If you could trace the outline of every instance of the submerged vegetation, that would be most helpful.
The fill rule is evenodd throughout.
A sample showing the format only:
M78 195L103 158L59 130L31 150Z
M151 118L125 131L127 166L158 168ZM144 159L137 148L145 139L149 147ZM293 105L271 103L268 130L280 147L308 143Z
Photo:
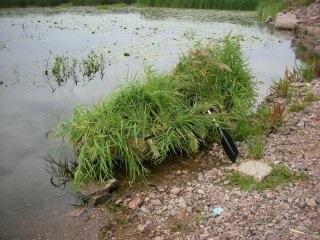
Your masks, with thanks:
M77 107L72 118L69 122L60 124L55 136L67 138L74 147L78 160L74 175L74 180L77 185L89 180L98 180L103 181L115 176L115 168L123 167L129 175L132 182L138 176L144 178L148 172L146 165L159 164L170 156L196 153L201 143L205 142L207 138L216 136L217 124L226 128L239 121L245 121L254 100L254 83L245 60L242 55L238 38L228 36L221 45L214 46L210 45L203 47L199 46L192 49L187 54L182 56L179 63L172 72L163 74L155 72L151 68L147 68L143 79L133 79L124 87L98 103L93 108L83 107ZM208 110L213 113L207 115Z

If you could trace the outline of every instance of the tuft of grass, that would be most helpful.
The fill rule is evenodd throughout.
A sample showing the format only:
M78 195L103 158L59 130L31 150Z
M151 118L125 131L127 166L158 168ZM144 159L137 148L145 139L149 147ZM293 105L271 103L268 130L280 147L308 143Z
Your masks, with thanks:
M279 0L263 0L258 3L256 10L257 10L257 15L260 20L266 20L269 16L274 17L280 12L288 8L296 8L303 7L309 5L315 1L316 0L295 0L291 1Z
M289 111L294 112L299 112L303 110L308 105L307 102L294 102L296 103L292 103L289 108Z
M257 15L260 20L266 20L269 16L274 17L278 14L276 13L283 11L287 7L284 1L282 0L263 0L265 1L260 1L260 2L257 7Z
M313 70L312 64L305 64L303 65L299 68L298 68L297 72L298 70L299 79L303 81L304 82L310 82L317 77L316 76L316 75Z
M162 7L181 8L185 8L208 9L213 9L236 10L255 10L261 0L213 0L215 1L209 0L187 0L189 1L181 0L175 0L171 1L163 0L137 0L137 3L142 6L157 7Z
M262 158L264 153L265 147L264 137L262 136L255 136L247 140L247 144L249 152L249 156L255 159L260 159Z
M283 166L273 166L273 168L271 174L265 178L262 182L257 182L251 177L243 177L234 171L229 177L230 183L233 185L238 186L243 190L247 191L248 190L257 190L261 192L262 192L266 189L271 189L273 190L278 186L287 184L291 182L298 181L305 181L309 179L308 175L303 172L294 172L290 171L287 167Z
M242 55L238 37L227 36L221 45L198 46L192 49L186 54L182 55L180 60L175 69L169 73L157 73L148 67L143 78L130 80L127 85L117 91L91 108L85 107L76 107L72 119L59 125L55 136L67 138L74 147L78 160L78 164L74 174L74 183L79 184L91 180L104 181L114 176L115 167L122 167L133 181L138 177L144 179L148 172L145 164L159 164L172 155L193 154L197 152L201 143L205 141L207 137L217 134L217 123L221 126L227 127L232 122L236 122L245 118L255 98L254 83L246 62ZM213 114L206 114L209 108Z
M311 103L309 102L319 101L320 99L317 95L311 92L310 92L306 94L304 98L305 101Z

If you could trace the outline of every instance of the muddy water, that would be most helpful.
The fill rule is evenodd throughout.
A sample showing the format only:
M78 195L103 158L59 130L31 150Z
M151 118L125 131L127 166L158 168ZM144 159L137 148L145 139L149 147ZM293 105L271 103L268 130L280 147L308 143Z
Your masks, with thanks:
M265 27L259 25L254 19L254 13L193 10L147 9L131 9L112 11L98 11L92 8L74 8L70 9L22 9L0 10L0 193L0 239L46 239L49 235L54 236L55 232L70 227L71 222L66 222L65 213L71 210L75 200L70 190L63 191L53 187L50 183L50 177L44 169L46 164L41 157L46 153L53 150L56 146L45 139L44 134L61 120L70 116L75 105L94 103L111 92L118 86L125 83L123 78L141 74L145 66L152 65L156 71L169 71L177 61L180 54L198 42L217 41L228 33L239 34L243 37L242 45L253 73L257 80L260 97L266 94L267 87L282 76L286 65L290 68L297 64L290 37L272 35ZM82 59L92 50L102 53L106 59L106 66L104 78L76 85L71 82L56 89L53 93L43 72L50 53Z

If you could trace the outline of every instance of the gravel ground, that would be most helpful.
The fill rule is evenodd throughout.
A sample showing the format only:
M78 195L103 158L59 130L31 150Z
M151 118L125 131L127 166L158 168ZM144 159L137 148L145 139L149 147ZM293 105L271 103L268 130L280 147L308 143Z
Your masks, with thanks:
M114 213L112 217L102 220L98 239L153 239L157 240L168 239L320 239L320 116L320 101L310 102L304 110L294 113L286 111L284 125L266 138L266 149L262 160L275 165L283 164L293 171L304 171L310 178L306 181L300 181L277 187L274 191L266 189L263 193L255 190L243 191L238 187L231 186L227 177L234 168L225 157L223 152L219 146L213 145L211 149L202 152L196 157L196 161L201 162L204 167L195 171L180 170L168 171L169 181L160 181L146 188L132 192L124 199L116 197L113 201ZM303 90L307 87L320 98L320 79L316 79L311 83L294 83L294 89L293 102L300 101L304 95ZM237 163L248 160L244 143L237 142L241 156ZM222 215L217 217L212 216L212 210L215 206L223 209ZM209 163L218 160L223 164L218 167L213 167Z

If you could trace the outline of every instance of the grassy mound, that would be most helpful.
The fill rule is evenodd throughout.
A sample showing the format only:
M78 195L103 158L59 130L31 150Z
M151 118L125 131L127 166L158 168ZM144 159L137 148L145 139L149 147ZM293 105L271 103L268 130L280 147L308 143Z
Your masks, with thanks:
M114 170L116 166L124 166L132 181L138 176L143 177L148 173L144 163L159 164L169 156L183 153L192 154L197 152L200 144L205 142L206 138L216 135L216 123L226 127L230 122L244 121L254 99L254 84L245 60L242 55L238 38L228 37L219 45L215 46L196 47L181 57L180 61L172 72L164 74L158 74L147 68L144 78L140 80L134 79L129 84L91 108L85 107L77 107L72 118L69 122L60 124L56 136L66 137L73 145L78 158L74 182L78 184L90 180L98 180L103 181L114 176ZM209 108L213 114L206 114Z

